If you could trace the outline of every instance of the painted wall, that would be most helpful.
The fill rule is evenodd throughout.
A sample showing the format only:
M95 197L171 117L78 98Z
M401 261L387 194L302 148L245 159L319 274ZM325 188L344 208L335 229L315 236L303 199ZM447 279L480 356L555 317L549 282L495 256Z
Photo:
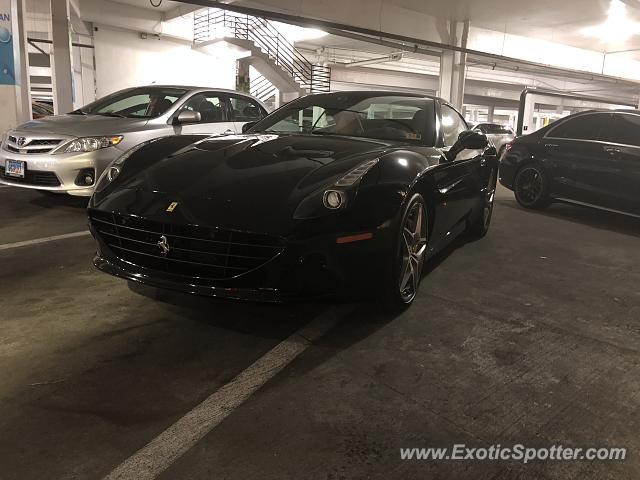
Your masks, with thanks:
M15 73L13 53L11 14L11 6L9 0L0 0L0 135L9 128L15 126L16 99L15 86Z
M234 57L226 56L224 51L220 51L217 55L204 53L192 49L191 44L167 39L158 39L150 35L145 39L141 39L138 33L120 30L99 26L94 35L97 97L101 97L118 90L129 87L154 84L174 84L235 89L236 62Z

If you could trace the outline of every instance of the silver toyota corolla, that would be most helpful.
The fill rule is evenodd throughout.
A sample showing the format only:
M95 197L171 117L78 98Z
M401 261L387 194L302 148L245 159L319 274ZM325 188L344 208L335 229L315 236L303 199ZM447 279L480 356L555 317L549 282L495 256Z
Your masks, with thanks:
M193 134L222 135L240 133L245 123L257 121L267 114L266 107L257 99L246 94L227 90L179 86L148 86L119 91L68 114L48 117L26 123L3 135L0 151L0 183L79 196L90 196L97 179L108 165L127 150L147 140L168 135Z

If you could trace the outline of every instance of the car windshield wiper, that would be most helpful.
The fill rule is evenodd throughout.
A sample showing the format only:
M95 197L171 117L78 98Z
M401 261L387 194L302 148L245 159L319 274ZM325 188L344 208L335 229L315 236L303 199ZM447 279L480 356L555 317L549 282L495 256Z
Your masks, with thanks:
M88 115L88 113L83 111L82 109L78 109L69 113L69 114L76 115Z
M313 131L309 132L310 134L317 135L334 135L351 136L346 134L338 132L332 132L320 130L311 130Z
M95 114L97 114L97 115L114 117L123 118L128 118L124 115L113 112L100 112Z
M284 135L298 135L302 134L299 132L283 131L279 131L267 129L265 130L258 131L254 132L250 132L253 134L265 134Z

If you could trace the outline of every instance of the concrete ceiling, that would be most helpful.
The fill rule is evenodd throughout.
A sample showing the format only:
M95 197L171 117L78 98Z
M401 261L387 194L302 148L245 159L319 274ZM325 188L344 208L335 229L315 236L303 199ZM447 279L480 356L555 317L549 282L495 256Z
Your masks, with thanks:
M535 2L519 0L371 0L369 12L363 12L359 18L365 17L378 9L382 12L391 6L409 14L413 12L434 17L440 20L470 20L471 25L495 31L536 38L601 52L634 49L640 49L640 35L633 36L622 44L608 44L600 39L585 35L581 30L603 23L607 17L610 4L609 0L539 0ZM323 19L322 10L341 9L348 8L341 2L330 0L224 0L219 3L225 3L299 15L311 10L318 13L314 18ZM640 22L640 0L621 0L627 5L627 17L632 21ZM348 15L343 22L348 23ZM329 18L329 12L324 18Z
M150 0L112 0L118 3L120 3L141 8L151 9L162 12L167 12L175 10L178 7L184 7L184 3L180 2L173 1L167 0L153 0L153 4L157 5L161 1L160 5L157 8L152 5Z

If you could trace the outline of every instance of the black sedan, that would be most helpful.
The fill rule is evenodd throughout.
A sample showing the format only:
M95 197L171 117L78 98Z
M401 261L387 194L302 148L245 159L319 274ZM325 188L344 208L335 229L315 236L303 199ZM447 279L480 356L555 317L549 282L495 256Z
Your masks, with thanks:
M152 141L133 149L112 164L101 177L89 205L90 228L99 246L94 263L102 271L136 282L198 294L240 299L273 300L329 294L376 292L392 306L410 305L416 295L424 262L462 232L484 237L490 225L498 167L496 152L482 133L469 132L466 122L456 110L438 98L387 92L353 92L312 95L293 101L247 129L246 134L220 137L174 136Z
M589 111L569 116L531 134L514 140L501 158L500 183L514 191L516 199L524 207L534 209L544 209L554 201L568 202L636 216L640 216L640 112L628 110L612 111Z

